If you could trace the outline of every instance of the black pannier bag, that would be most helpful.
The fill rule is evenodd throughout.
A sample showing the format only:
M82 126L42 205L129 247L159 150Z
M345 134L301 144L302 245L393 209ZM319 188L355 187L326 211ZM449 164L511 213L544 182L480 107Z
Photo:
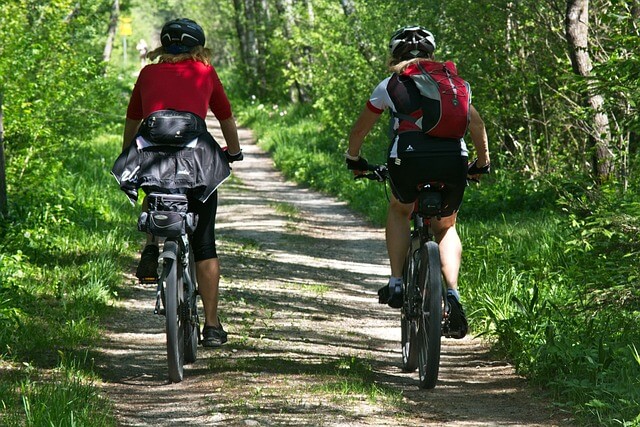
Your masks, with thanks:
M188 212L188 200L186 195L182 194L172 194L152 193L147 197L148 203L148 211L142 212L138 220L138 230L144 232L160 237L177 237L181 235L194 233L197 223L197 215L193 212Z
M207 131L206 124L202 118L195 114L186 111L168 110L159 110L154 112L144 119L139 130L139 134L149 141L159 144L176 145L186 144L198 137Z

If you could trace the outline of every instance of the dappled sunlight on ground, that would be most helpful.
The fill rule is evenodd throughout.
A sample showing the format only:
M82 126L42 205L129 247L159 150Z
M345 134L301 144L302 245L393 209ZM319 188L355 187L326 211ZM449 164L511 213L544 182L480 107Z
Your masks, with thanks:
M273 168L268 156L252 143L249 132L241 129L245 161L233 165L235 178L221 187L217 232L222 275L220 308L222 321L229 333L229 343L220 349L200 349L198 362L185 368L185 380L179 384L167 384L163 318L153 315L154 288L126 284L100 354L96 355L97 365L105 380L104 391L115 401L120 425L152 426L159 425L294 425L298 426L471 425L547 426L568 424L555 418L546 402L533 398L535 394L507 363L493 359L483 342L469 337L462 340L444 339L439 382L436 390L420 390L417 386L417 373L406 373L401 370L399 311L378 304L376 290L386 282L388 267L383 230L373 228L340 202L284 180ZM218 129L213 129L217 139L221 140Z

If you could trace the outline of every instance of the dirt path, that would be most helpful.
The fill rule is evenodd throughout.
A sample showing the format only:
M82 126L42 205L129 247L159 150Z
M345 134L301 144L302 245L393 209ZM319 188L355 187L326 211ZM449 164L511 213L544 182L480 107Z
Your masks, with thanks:
M200 350L198 361L185 370L185 381L179 384L167 384L163 319L153 315L154 288L139 286L131 275L116 315L108 325L108 335L97 363L104 380L103 390L114 402L120 426L205 426L214 425L249 426L389 426L393 425L516 426L541 426L568 425L513 370L509 364L492 359L487 348L478 339L444 340L439 385L431 392L417 389L417 373L406 374L400 370L399 311L377 304L376 289L386 281L388 270L382 230L371 227L336 200L284 181L267 155L255 145L249 131L240 130L246 160L234 165L234 179L222 185L216 232L222 264L221 317L230 335L228 344L220 350ZM220 141L219 130L212 129Z

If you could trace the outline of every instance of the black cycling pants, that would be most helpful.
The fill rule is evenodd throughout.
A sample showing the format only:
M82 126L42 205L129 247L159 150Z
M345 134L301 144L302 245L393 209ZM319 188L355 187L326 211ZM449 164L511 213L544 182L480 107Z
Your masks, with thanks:
M190 237L190 241L195 261L200 261L217 257L215 238L215 221L217 210L217 191L214 191L205 203L193 198L189 198L189 211L194 212L198 215L198 223L195 231Z
M445 184L445 188L442 194L442 216L447 217L458 211L462 203L466 184L468 157L457 154L446 155L440 154L429 156L408 156L401 159L399 166L394 158L389 158L387 163L390 177L390 184L393 195L402 203L412 203L418 198L418 185L431 182L441 182Z

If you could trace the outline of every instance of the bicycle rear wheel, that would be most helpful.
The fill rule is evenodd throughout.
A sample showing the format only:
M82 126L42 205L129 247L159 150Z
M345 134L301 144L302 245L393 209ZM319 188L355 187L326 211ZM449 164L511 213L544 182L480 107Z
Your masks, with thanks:
M403 371L408 372L412 372L417 370L419 358L417 330L418 330L416 313L419 313L418 306L415 301L421 301L416 282L419 263L419 252L415 252L413 248L419 246L419 236L412 239L418 239L417 243L412 243L406 258L403 274L403 306L401 312L401 339Z
M189 273L190 285L189 300L184 302L184 333L185 337L184 344L184 364L194 363L197 358L197 353L199 334L199 318L197 310L196 272L195 263L192 252L190 252Z
M435 387L438 378L441 344L441 336L443 301L441 264L438 245L434 241L430 241L421 249L419 282L422 289L422 313L418 321L419 373L419 387L430 389Z
M169 378L171 382L180 382L183 378L184 352L185 344L185 330L181 314L181 306L183 305L184 293L182 270L179 266L179 250L177 242L173 241L166 241L164 245L163 255L163 271L162 278L165 291L165 311L166 337L168 369Z

